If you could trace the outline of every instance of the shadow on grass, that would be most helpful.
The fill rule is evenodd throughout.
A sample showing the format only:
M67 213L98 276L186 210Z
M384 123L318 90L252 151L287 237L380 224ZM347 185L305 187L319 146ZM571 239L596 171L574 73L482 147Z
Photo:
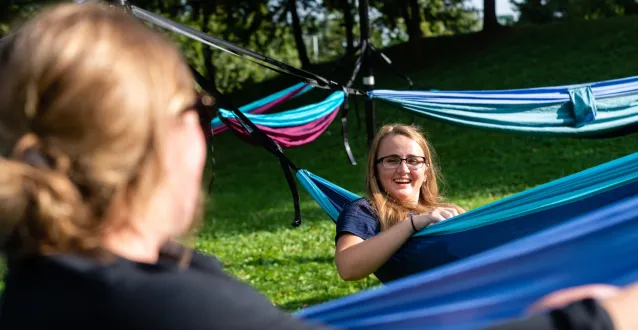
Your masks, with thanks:
M301 231L312 230L318 226L324 226L324 224L329 224L333 225L334 223L322 209L317 205L301 206L301 213L302 224L298 227L291 226L295 214L291 198L286 196L279 198L272 198L269 203L257 205L252 205L234 206L226 203L223 207L216 207L207 212L204 219L204 226L201 232L214 237L220 235L250 234L256 232L266 231L271 232L286 230ZM309 196L302 201L306 204L312 200Z
M288 312L293 314L301 309L311 306L323 303L329 301L341 298L343 296L336 294L332 295L328 294L322 294L315 297L304 299L295 300L282 304L276 305L281 309Z
M293 264L297 265L309 263L325 263L330 264L334 263L334 258L331 256L322 256L324 257L317 256L313 257L295 256L294 255L284 258L261 258L242 263L242 266L281 266Z

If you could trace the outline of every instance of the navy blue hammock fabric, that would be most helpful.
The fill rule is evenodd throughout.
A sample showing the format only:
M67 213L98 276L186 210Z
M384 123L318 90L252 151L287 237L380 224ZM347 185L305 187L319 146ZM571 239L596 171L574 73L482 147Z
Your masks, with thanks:
M451 263L532 234L627 197L638 194L638 152L533 188L470 211L446 221L425 228L408 240L375 275L384 283ZM299 169L296 176L303 186L334 221L347 204L362 197L357 195L305 170Z

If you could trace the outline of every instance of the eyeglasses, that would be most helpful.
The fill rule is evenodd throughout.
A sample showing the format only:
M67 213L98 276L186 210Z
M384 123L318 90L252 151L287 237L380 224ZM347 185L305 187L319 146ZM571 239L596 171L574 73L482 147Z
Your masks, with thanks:
M215 101L211 96L204 94L198 94L195 99L192 103L177 114L179 118L180 117L185 114L191 111L196 111L200 120L201 127L205 135L208 139L212 135L212 131L211 122L214 117L215 108L214 105Z
M382 157L376 160L377 164L381 162L386 169L395 169L399 167L404 160L409 169L419 169L426 165L426 158L423 156L410 156L406 158L401 158L395 155L388 156Z

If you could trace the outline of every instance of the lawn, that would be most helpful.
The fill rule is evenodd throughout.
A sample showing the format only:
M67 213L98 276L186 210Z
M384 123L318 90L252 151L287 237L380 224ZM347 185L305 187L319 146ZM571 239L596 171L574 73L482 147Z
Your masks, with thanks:
M214 140L217 182L206 212L206 224L197 241L198 248L218 256L228 271L265 294L273 303L289 311L334 299L380 285L374 276L358 282L345 282L340 279L334 265L334 225L309 195L300 187L303 222L297 229L290 226L293 216L292 199L276 159L264 150L247 144L227 132ZM638 23L632 17L595 22L581 22L515 29L495 37L464 36L425 41L427 53L423 61L414 61L402 47L387 50L387 54L406 70L419 88L456 89L494 89L548 86L620 78L638 74L638 63L635 59L638 43L634 37L638 31ZM535 186L634 152L638 150L636 136L599 140L530 137L462 127L417 117L415 122L422 127L435 148L445 181L444 194L450 201L471 209ZM358 128L352 109L349 118L351 144L359 165L353 166L348 163L343 147L338 120L315 142L299 148L286 150L286 154L299 166L362 195L366 152L365 127ZM234 96L236 103L245 104L291 82L271 82ZM380 122L411 122L411 114L377 102L377 115ZM376 72L378 88L405 89L406 84L380 67ZM327 96L327 91L314 91L289 106L302 104ZM332 75L332 71L317 69L321 74Z

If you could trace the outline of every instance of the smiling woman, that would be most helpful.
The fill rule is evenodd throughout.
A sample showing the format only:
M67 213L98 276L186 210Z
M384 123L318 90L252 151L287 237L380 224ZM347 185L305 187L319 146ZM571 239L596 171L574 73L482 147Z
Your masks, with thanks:
M464 212L459 206L442 203L438 190L436 166L433 161L431 147L417 127L399 124L385 126L381 128L372 143L369 156L366 180L368 198L359 199L346 206L337 221L335 262L340 276L345 280L359 280L373 273L382 277L389 267L386 263L392 256L415 232L431 224L445 220Z

